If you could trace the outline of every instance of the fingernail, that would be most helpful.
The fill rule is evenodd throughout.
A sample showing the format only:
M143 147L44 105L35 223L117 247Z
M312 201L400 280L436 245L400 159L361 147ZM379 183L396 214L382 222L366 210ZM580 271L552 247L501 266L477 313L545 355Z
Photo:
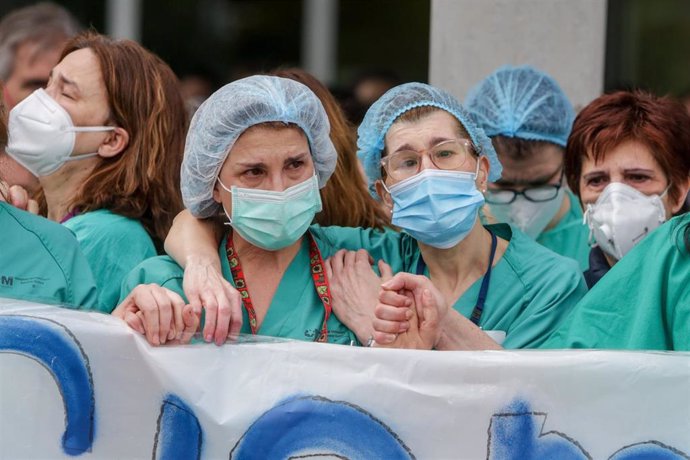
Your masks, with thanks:
M410 310L407 310L405 314L406 319L409 320L412 318L413 314L414 313Z
M408 323L410 322L404 321L406 322L401 322L399 325L399 332L403 332L409 329L410 324Z
M391 343L395 340L397 336L396 335L388 334L387 334L385 338L385 342L386 344Z
M211 342L213 340L213 336L210 334L209 334L205 336L205 341L207 342Z

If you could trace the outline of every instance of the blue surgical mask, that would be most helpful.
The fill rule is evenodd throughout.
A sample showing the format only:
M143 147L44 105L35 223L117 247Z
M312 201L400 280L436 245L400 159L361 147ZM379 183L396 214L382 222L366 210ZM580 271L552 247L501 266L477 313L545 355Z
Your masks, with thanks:
M475 180L477 173L432 169L424 169L419 173L394 185L388 190L394 203L392 219L393 224L403 229L417 240L427 245L442 249L453 247L466 237L475 224L479 208L484 204L484 197L476 188Z
M218 179L220 186L232 194L232 211L231 216L224 210L234 230L247 241L256 246L269 251L279 250L293 244L303 236L312 222L316 213L322 210L322 204L319 192L317 176L313 176L305 181L281 192L247 188L241 188L234 186L228 188Z

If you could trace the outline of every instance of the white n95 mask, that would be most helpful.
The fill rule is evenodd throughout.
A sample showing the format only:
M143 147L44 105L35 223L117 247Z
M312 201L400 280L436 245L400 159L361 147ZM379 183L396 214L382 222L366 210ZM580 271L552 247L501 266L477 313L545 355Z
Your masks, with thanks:
M662 198L666 192L661 195L646 195L634 188L622 183L614 182L607 186L594 204L588 204L584 216L584 220L588 225L596 244L606 253L618 260L622 258L638 243L648 234L666 221L666 213Z
M518 195L512 203L489 203L489 207L491 214L495 217L497 222L503 222L512 224L516 226L522 231L533 239L536 239L544 230L558 212L563 202L564 196L564 187L560 187L555 197L551 200L539 202L535 202L528 200L522 195Z
M69 113L42 89L38 89L12 109L9 115L7 152L10 156L36 176L41 177L54 173L66 162L92 157L98 153L92 153L71 157L75 144L76 132L87 132L110 131L115 127L103 126L75 127Z

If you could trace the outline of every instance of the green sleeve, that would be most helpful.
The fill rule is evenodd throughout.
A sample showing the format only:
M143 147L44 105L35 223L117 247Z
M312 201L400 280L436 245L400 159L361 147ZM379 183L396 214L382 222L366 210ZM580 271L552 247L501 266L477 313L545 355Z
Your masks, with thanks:
M587 292L587 285L573 260L571 269L559 269L555 267L551 274L546 276L544 282L536 283L536 288L530 292L531 299L527 303L524 309L511 325L507 333L504 348L539 348L575 307ZM567 262L572 262L568 258Z
M168 256L159 256L145 260L135 267L123 280L120 290L118 304L122 302L137 285L144 284L156 284L175 292L181 296L186 300L183 290L183 279L184 271L173 259Z
M73 231L90 266L96 282L99 293L98 310L109 314L117 306L122 281L132 269L145 259L156 256L155 247L151 239L139 222L102 210L83 214L67 221L65 225Z
M374 229L353 228L333 226L325 227L315 225L309 228L322 251L324 259L331 256L340 249L355 251L361 249L366 249L375 261L383 260L391 266L394 273L402 270L409 250L405 248L405 239L402 234L389 229L382 231Z

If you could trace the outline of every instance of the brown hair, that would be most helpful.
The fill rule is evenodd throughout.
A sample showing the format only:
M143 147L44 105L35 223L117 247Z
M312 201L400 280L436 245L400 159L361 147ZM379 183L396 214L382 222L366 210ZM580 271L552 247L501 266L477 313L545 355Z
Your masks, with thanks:
M668 194L673 201L679 200L681 191L677 186L686 181L690 172L690 117L681 104L666 97L660 97L638 90L632 92L622 91L601 96L589 104L577 115L567 144L565 158L565 172L568 183L572 191L579 196L583 159L587 157L593 158L595 162L602 160L610 151L622 143L630 140L639 142L647 146L672 184Z
M337 163L334 173L321 191L323 211L316 216L316 223L326 226L332 225L381 229L390 225L388 217L368 192L364 178L358 167L358 160L356 156L356 139L354 129L347 120L341 108L329 90L314 76L299 68L277 69L270 74L300 82L312 90L320 100L324 107L330 122L330 136L338 155Z
M0 96L0 145L0 149L5 149L8 139L8 127L4 102L2 97ZM4 88L1 82L0 85L0 95L2 94Z
M175 216L183 207L180 191L180 171L187 125L186 114L176 76L164 61L135 42L127 40L117 41L92 32L86 32L71 39L63 51L61 59L75 51L87 48L93 51L99 62L108 100L111 120L129 133L129 142L122 153L112 158L103 158L75 195L71 204L82 212L105 209L127 217L140 220L157 245L164 240Z

